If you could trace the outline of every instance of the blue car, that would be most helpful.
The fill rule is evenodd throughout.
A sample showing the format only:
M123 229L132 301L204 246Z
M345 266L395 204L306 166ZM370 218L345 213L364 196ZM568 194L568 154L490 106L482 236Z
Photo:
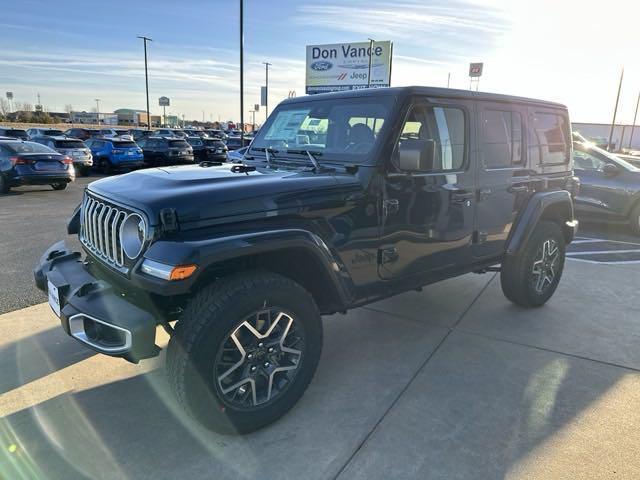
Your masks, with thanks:
M84 142L90 149L92 153L94 166L96 166L104 173L112 173L114 170L122 168L134 168L144 166L144 158L142 149L133 141L129 140L105 138L94 138Z

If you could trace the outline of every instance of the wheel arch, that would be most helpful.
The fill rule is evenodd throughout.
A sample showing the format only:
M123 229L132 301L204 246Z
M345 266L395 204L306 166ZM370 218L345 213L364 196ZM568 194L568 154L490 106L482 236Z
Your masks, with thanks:
M562 190L557 191L539 192L532 195L524 209L517 219L507 242L506 255L518 255L538 223L542 220L552 221L560 226L567 244L573 240L577 223L574 217L573 203L569 192Z
M191 282L189 290L194 292L214 281L223 281L225 276L242 271L253 270L269 271L290 278L311 293L322 314L345 310L351 302L351 295L346 271L334 257L327 245L316 234L303 230L292 229L263 232L190 242L158 242L152 245L145 255L146 258L173 265L188 264L195 264L199 266L197 277Z

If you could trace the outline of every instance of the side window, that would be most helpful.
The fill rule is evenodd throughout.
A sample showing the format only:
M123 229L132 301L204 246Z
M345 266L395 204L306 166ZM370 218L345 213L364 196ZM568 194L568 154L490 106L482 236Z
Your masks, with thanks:
M566 117L559 114L545 113L536 112L530 115L529 126L529 149L531 157L534 163L545 164L555 164L568 163L570 157L571 147L569 141L569 129Z
M452 171L462 169L464 164L465 150L465 114L463 110L458 108L422 105L413 106L403 126L398 145L399 146L405 142L412 143L421 143L432 140L435 144L435 154L432 165L424 171L431 172Z
M503 168L522 163L522 118L519 112L503 110L487 110L482 111L482 148L485 168Z
M598 171L602 171L603 168L606 162L589 153L577 150L574 150L574 169L577 170Z

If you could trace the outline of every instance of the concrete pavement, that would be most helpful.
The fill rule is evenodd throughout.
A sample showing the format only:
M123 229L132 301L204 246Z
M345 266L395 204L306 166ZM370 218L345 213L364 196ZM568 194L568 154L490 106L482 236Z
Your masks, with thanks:
M135 365L91 353L63 334L46 303L0 316L0 390L1 438L0 477L69 479L280 478L330 479L413 478L480 479L639 478L640 358L636 344L640 333L639 266L598 265L568 261L559 290L546 307L525 311L510 304L501 294L498 277L492 274L463 276L340 315L325 318L325 347L317 375L300 403L278 423L244 437L221 436L201 429L177 410L165 383L161 357Z

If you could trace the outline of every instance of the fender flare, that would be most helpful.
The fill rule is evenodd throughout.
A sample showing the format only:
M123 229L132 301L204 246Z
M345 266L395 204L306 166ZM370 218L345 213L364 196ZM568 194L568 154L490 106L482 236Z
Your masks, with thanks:
M537 192L530 197L526 206L520 215L517 217L516 222L507 241L507 245L505 254L511 256L517 256L521 251L537 225L547 210L552 207L562 206L567 215L563 220L562 228L568 244L571 242L577 228L577 222L574 217L573 203L569 192L564 190L556 190L558 191Z
M199 276L210 267L227 260L237 259L253 255L292 249L303 249L317 260L332 283L341 305L349 305L351 297L348 274L338 258L334 256L325 242L315 233L302 229L278 229L197 240L178 241L160 240L152 244L144 254L142 259L150 259L164 264L177 265L197 264L199 269L194 277L181 282L184 293L198 281ZM170 286L177 287L176 282L165 282Z

